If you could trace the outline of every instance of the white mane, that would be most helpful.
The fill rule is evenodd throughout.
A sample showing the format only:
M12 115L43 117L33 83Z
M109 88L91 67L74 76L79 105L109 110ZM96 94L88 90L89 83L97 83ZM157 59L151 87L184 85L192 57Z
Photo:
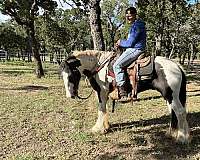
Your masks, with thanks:
M97 66L100 64L106 59L112 56L114 52L103 51L93 50L86 50L84 51L75 51L73 52L73 56L74 56L78 59L80 60L81 64L80 70L81 69L84 70L82 69L92 70Z

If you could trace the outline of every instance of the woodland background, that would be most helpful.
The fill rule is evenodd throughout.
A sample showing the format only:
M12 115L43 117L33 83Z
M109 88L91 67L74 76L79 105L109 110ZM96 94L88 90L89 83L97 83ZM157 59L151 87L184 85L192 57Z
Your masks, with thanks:
M43 77L44 73L42 65L42 61L48 60L52 62L60 62L74 50L98 49L99 50L111 50L114 46L115 41L120 38L126 38L127 34L127 26L125 22L124 11L130 6L132 6L132 2L127 0L65 0L61 3L61 1L47 0L4 0L0 2L0 9L1 13L11 16L9 20L0 24L0 38L1 60L13 60L17 58L20 60L32 61L32 55L35 61L35 69L37 77ZM143 19L146 23L148 38L147 51L152 54L165 56L171 58L179 58L179 62L183 65L187 58L188 67L191 67L194 59L199 59L200 45L200 4L197 0L192 4L185 0L139 0L136 4L138 12L138 16ZM58 8L58 3L68 5L68 7L64 7Z

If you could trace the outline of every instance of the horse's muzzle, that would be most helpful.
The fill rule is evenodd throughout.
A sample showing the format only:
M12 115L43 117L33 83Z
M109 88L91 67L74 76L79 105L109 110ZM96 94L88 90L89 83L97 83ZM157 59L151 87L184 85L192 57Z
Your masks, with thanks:
M74 95L70 97L73 99L75 99L77 97Z

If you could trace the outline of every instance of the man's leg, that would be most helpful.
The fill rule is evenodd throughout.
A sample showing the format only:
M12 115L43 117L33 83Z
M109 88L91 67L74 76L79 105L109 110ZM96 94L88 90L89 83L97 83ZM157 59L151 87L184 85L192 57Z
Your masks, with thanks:
M127 97L127 93L125 83L125 76L123 68L127 66L131 63L136 60L139 55L140 55L142 51L134 48L130 48L126 49L126 51L122 53L122 55L118 58L116 62L114 63L113 68L115 74L117 86L119 87L119 91L121 99L123 97Z

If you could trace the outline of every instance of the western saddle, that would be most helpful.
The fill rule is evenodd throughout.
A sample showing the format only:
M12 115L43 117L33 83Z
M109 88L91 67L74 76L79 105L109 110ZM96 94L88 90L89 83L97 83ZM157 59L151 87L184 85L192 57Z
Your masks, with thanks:
M131 88L129 95L130 96L130 100L134 101L138 100L137 99L138 83L143 80L148 79L152 79L154 66L154 56L147 55L146 53L142 53L137 59L137 60L132 63L127 67L126 68L126 72L128 77L127 80L126 84L132 86L127 88ZM109 96L114 100L119 100L119 96L118 89L117 89L115 80L113 80L112 87L112 91Z

